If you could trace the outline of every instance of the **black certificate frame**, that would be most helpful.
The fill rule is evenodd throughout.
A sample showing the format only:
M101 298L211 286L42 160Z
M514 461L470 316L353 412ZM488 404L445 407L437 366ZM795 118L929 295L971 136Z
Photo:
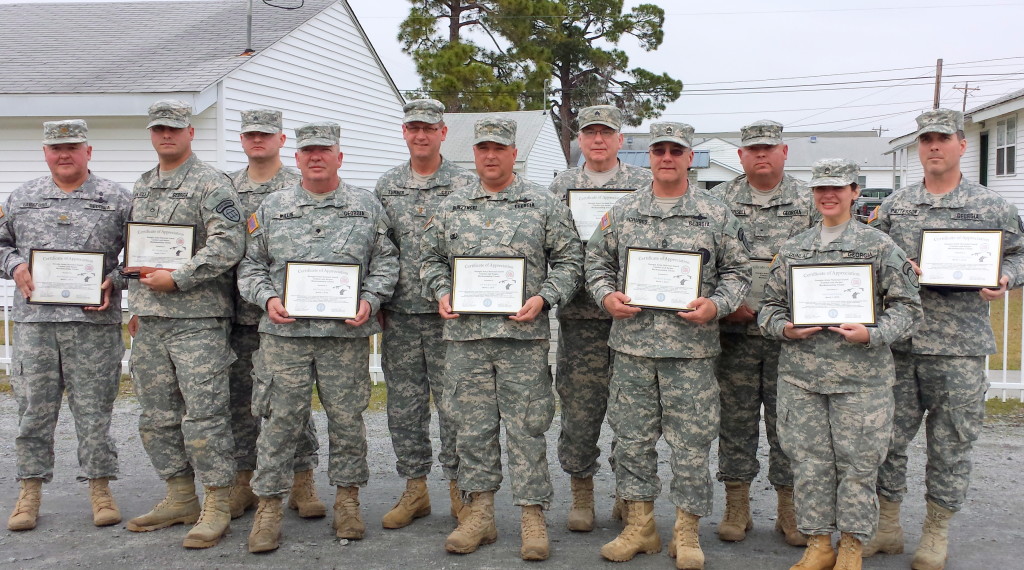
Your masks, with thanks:
M575 193L623 193L626 195L619 197L620 200L626 196L635 192L636 188L611 188L575 187L566 189L566 205L572 213L572 198ZM582 242L586 244L591 236L584 236L580 234L579 236ZM598 218L595 228L600 228L600 218ZM577 233L579 234L575 213L573 217L574 222L577 226Z
M456 270L458 263L465 260L473 261L476 260L482 261L497 260L519 261L522 266L522 284L520 290L520 296L521 300L520 307L524 305L527 299L527 261L525 256L453 256L451 261L452 279L452 290L450 301L452 312L461 315L515 315L518 311L512 312L495 310L493 311L479 310L463 311L456 310L458 274Z
M335 262L309 261L296 260L285 261L283 289L281 298L281 302L287 312L289 318L300 319L333 320L350 320L355 319L358 314L360 302L360 296L363 279L363 268L362 264L358 264ZM288 293L288 282L289 268L294 265L319 266L356 268L356 281L353 288L356 292L354 309L350 316L326 316L314 314L294 314L289 310L287 305Z
M872 320L867 323L860 323L867 327L876 327L878 316L874 300L876 288L876 277L873 265L869 263L812 263L810 264L798 264L790 265L788 269L788 300L790 312L790 320L795 328L828 327L839 326L850 321L825 321L809 323L797 323L794 314L794 290L793 286L795 275L795 270L837 267L849 268L854 267L866 267L871 275L867 282L867 294L865 298L870 300Z
M1002 276L1003 258L1003 244L1006 231L999 229L965 228L926 228L921 230L919 238L919 252L918 265L922 268L924 261L924 245L926 236L930 234L951 233L998 233L1000 237L998 241L998 251L994 254L998 260L995 275L995 282L989 285L982 285L955 283L929 282L924 280L924 275L919 276L918 280L921 286L933 289L941 289L949 291L974 291L987 288L996 289L1000 288L999 282Z
M45 306L93 307L100 307L104 304L102 288L102 284L106 278L105 271L107 258L107 254L101 251L83 250L71 250L40 248L32 248L29 253L29 269L30 275L34 275L36 267L36 261L35 257L36 253L52 253L59 254L100 256L99 263L98 278L96 284L99 294L99 301L96 303L69 303L46 301L34 301L30 298L25 300L27 304Z
M126 223L125 236L124 261L124 267L145 267L143 266L133 266L129 264L130 255L131 233L133 227L166 227L187 228L191 230L190 256L186 259L190 259L195 253L197 242L196 224L179 224L152 222L130 221ZM167 269L165 268L156 268L159 269Z
M626 263L624 264L623 279L623 294L628 296L628 292L625 291L630 269L630 255L634 252L645 252L676 255L691 257L696 257L698 261L696 278L697 286L697 296L688 303L700 297L700 292L703 281L703 256L700 252L687 250L677 250L634 247L626 247ZM636 303L631 301L625 305L646 309L676 312L691 312L696 309L689 307L678 307L674 305L655 305Z

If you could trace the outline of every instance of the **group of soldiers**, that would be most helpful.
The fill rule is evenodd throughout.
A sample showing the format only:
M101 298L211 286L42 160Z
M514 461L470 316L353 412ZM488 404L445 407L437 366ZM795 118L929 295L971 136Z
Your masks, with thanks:
M779 123L763 120L743 127L739 158L745 174L705 192L690 185L694 128L669 121L651 125L650 170L621 162L623 113L613 106L592 106L578 112L578 138L585 164L560 173L547 189L516 175L516 122L489 116L474 125L475 174L460 168L439 153L447 132L441 102L425 99L406 104L402 128L410 159L381 176L373 193L341 181L340 125L316 122L295 129L297 172L282 165L282 113L260 109L241 112L241 142L249 166L228 177L194 156L190 105L169 99L150 106L148 127L159 165L141 176L132 192L91 173L86 123L79 119L44 123L43 153L52 174L18 187L0 213L0 271L17 284L12 382L19 406L17 477L22 487L8 529L35 528L43 484L52 478L54 428L65 389L78 433L81 480L88 480L95 525L113 525L122 519L107 482L117 477L117 450L108 433L122 357L120 291L128 288L131 375L141 408L141 441L168 493L151 511L126 523L136 533L186 523L185 548L216 546L232 519L255 507L248 550L263 553L279 548L284 504L308 519L327 515L313 483L319 448L310 412L314 385L327 414L330 486L337 488L332 524L338 538L357 540L364 536L358 490L369 481L363 418L370 396L367 337L382 332L389 429L405 491L381 522L386 529L399 529L432 512L425 478L432 469L431 400L438 413L441 470L449 483L450 515L459 522L444 544L451 553L469 553L497 539L493 498L503 479L499 433L503 424L513 504L521 507L521 558L544 561L550 555L545 515L554 492L548 469L546 436L556 408L548 362L548 311L556 306L559 332L555 385L562 409L557 461L570 478L569 530L589 533L595 526L594 476L599 468L598 437L606 415L614 433L609 463L617 479L612 517L623 521L623 532L600 551L615 562L662 550L653 515L660 489L656 444L663 434L669 446L676 520L668 550L680 569L704 568L698 520L711 514L713 488L708 460L715 437L727 503L718 538L741 542L751 529L750 486L760 467L756 457L762 406L769 445L769 478L779 497L775 527L787 544L808 547L796 568L860 568L862 555L903 552L899 507L905 493L907 446L927 416L927 513L913 568L944 568L949 519L965 502L971 451L984 411L984 355L995 350L985 304L1024 282L1023 228L1013 205L959 174L965 145L961 113L936 109L918 118L923 181L894 193L873 216L874 230L848 218L857 192L856 165L839 159L818 162L810 186L783 172L788 150ZM874 263L879 274L879 328L793 329L786 303L786 264L818 257ZM921 228L1003 229L1003 288L975 291L917 289ZM632 247L700 254L699 296L682 311L640 308L624 292L627 253ZM101 307L32 304L31 252L40 248L106 252ZM289 261L353 264L359 267L357 313L350 319L293 318L282 302ZM454 257L522 258L525 266L523 303L515 314L460 314L452 309ZM194 226L192 258L175 270L149 268L135 277L118 263L128 222ZM567 203L571 189L631 190L602 217L592 235L580 236ZM751 291L751 260L774 260L765 292ZM831 437L844 424L849 439ZM838 553L830 536L842 532ZM205 490L200 506L196 477Z

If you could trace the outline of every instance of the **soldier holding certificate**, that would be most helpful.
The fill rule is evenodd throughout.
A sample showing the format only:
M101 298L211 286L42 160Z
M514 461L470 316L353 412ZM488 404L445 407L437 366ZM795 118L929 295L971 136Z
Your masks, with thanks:
M894 437L889 453L879 471L877 489L881 505L878 536L865 550L865 554L904 552L903 533L899 520L900 504L906 492L907 449L923 421L927 423L926 515L922 537L914 558L915 568L940 569L945 565L949 519L963 506L970 482L971 450L982 426L987 383L985 356L997 350L989 319L988 302L1002 298L1005 290L1024 284L1024 231L1016 207L994 192L965 178L960 171L960 161L966 149L961 112L937 108L917 116L919 157L924 171L924 180L898 190L881 203L873 222L907 252L910 259L927 264L929 257L942 257L942 250L922 251L922 229L1002 230L1002 248L983 253L999 254L1002 264L997 288L957 288L955 281L922 287L921 296L924 312L923 323L910 340L893 346L896 368ZM935 282L924 264L921 282Z
M130 208L130 194L119 184L93 175L88 168L91 153L85 120L50 121L43 124L43 154L51 174L28 182L15 189L0 212L0 270L4 279L13 279L19 291L13 298L13 355L10 380L19 406L18 429L15 444L20 495L7 524L10 531L35 529L40 505L42 483L52 481L54 434L65 389L78 436L78 458L82 473L77 480L88 480L94 524L103 527L121 522L121 515L109 489L108 480L118 478L117 449L109 433L113 403L117 394L124 346L121 335L121 281L114 268L123 245L123 230ZM30 265L33 249L101 252L102 261L77 264L72 254L62 276L93 292L101 301L92 307L32 303L41 269Z
M624 531L600 550L607 560L628 561L638 553L658 553L662 547L653 517L654 501L661 491L655 446L663 433L671 451L672 482L671 499L678 509L669 554L676 558L677 568L703 568L704 556L698 541L699 518L711 514L712 488L709 466L710 445L718 433L719 389L714 374L714 361L719 352L718 319L735 311L748 291L751 279L747 249L740 224L722 201L689 186L687 172L693 158L691 126L680 123L656 123L651 126L650 160L653 184L622 199L605 215L586 249L586 285L591 295L614 319L608 344L614 351L608 418L617 439L614 453L617 496L625 500Z

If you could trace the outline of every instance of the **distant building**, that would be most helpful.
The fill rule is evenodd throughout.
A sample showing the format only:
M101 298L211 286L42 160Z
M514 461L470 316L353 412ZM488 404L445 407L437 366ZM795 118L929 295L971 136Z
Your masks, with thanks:
M554 124L548 111L537 111L519 111L488 113L445 113L445 122L448 127L447 139L442 143L441 153L448 159L471 171L475 170L472 142L474 135L474 123L484 117L497 116L515 120L517 124L516 146L518 151L514 172L529 180L547 187L558 173L567 167Z

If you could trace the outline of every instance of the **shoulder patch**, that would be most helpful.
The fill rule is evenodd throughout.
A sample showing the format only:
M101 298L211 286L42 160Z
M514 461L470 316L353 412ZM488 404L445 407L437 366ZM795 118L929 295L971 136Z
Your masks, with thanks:
M880 206L876 206L872 211L867 220L867 224L871 224L877 220L879 212Z
M248 217L247 222L247 230L249 234L254 233L260 226L255 212Z
M224 199L213 209L220 214L226 219L232 222L237 222L241 221L241 215L234 201L230 199Z
M5 215L4 211L2 206L0 206L0 218L3 218Z
M600 221L600 228L602 231L607 230L611 225L610 215L606 212L602 217Z

